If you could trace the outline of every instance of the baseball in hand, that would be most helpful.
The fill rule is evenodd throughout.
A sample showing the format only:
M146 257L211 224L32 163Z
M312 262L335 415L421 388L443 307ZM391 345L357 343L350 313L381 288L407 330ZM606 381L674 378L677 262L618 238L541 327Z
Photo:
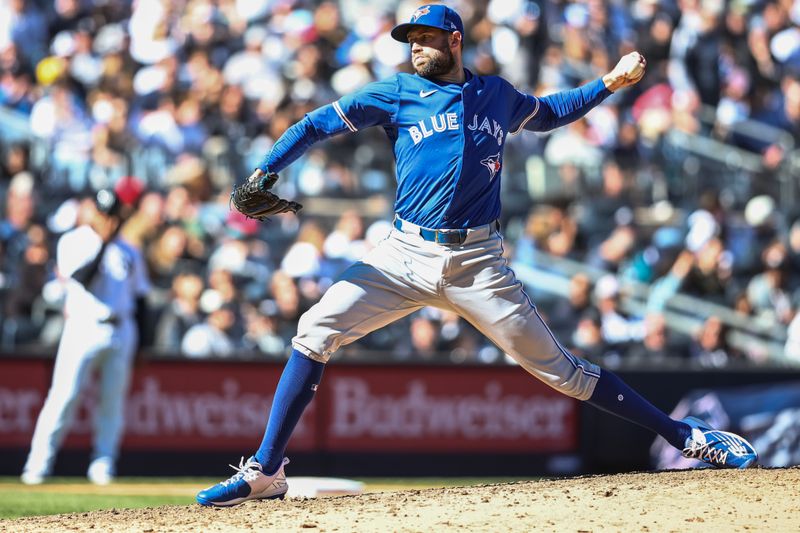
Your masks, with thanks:
M622 57L619 62L618 67L628 81L632 81L640 79L644 73L646 62L643 56L637 52L632 52Z
M631 86L639 82L643 77L646 65L646 60L639 52L631 52L621 58L612 71L603 76L603 81L608 90L613 92L620 89Z

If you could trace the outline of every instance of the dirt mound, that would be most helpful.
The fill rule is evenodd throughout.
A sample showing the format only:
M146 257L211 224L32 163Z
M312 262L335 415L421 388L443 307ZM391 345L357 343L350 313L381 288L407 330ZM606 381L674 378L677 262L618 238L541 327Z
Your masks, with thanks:
M316 499L250 502L235 508L223 509L177 506L130 510L114 510L21 519L0 524L0 529L19 532L44 531L135 531L139 532L240 531L377 531L668 531L751 530L780 532L796 530L800 521L800 501L797 497L797 488L800 484L800 467L786 469L714 470L709 469L580 477L554 480L440 489L413 490Z

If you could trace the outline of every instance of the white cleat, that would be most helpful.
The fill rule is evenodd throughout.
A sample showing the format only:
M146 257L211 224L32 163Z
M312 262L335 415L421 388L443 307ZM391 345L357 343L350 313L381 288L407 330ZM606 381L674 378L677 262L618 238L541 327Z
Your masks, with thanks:
M107 458L98 458L91 462L87 472L87 477L92 484L103 486L108 485L114 481L114 475L112 461Z
M43 483L46 478L44 474L34 472L24 471L20 477L21 482L26 485L39 485Z

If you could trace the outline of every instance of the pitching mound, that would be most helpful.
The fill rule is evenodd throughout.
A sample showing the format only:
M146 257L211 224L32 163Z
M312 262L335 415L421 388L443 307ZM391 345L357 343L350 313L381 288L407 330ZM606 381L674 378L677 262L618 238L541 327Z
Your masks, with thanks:
M203 508L198 506L106 511L21 519L3 524L15 532L48 531L226 532L239 531L438 531L761 531L795 531L800 523L800 501L797 497L800 480L800 467L787 469L758 468L744 471L696 470L583 477L555 480L441 489L413 490L316 499L252 502L230 509Z

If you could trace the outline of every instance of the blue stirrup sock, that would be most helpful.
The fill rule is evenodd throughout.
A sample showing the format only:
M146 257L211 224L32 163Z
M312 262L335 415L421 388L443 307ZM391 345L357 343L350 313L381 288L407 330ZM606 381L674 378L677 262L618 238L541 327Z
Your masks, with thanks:
M687 438L691 433L691 429L687 424L672 419L641 396L627 385L615 374L603 368L592 396L588 401L591 405L649 429L665 438L671 445L679 449L683 449Z
M276 472L280 466L290 437L304 410L313 398L322 376L325 364L313 360L294 349L284 369L276 389L266 429L261 445L255 454L255 458L262 466L264 473L271 474Z

